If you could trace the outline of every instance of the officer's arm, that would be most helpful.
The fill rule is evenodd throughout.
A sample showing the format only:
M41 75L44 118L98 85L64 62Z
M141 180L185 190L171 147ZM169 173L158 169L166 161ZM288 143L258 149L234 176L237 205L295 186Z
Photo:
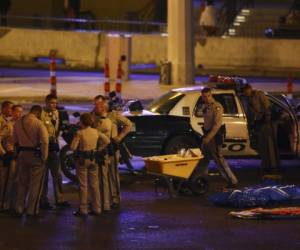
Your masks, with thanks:
M7 146L7 151L14 151L14 143L13 132L14 128L12 124L10 122L8 125L8 131Z
M80 131L77 131L77 132L74 137L70 145L70 149L74 151L77 149L80 141Z
M44 124L43 125L41 121L39 131L39 136L41 145L41 149L42 159L45 160L48 158L49 141L49 137L47 129Z
M98 141L98 150L101 151L107 147L109 145L110 141L110 140L104 133L98 132L99 136Z
M4 155L6 152L3 147L2 144L3 136L4 138L3 130L0 130L0 155Z
M263 108L264 109L260 112L264 113L262 114L264 119L269 120L271 119L271 115L270 104L268 97L261 91L260 90L259 95L261 104Z
M18 146L19 142L18 138L17 129L15 125L13 128L13 137L14 145L17 146Z
M129 119L122 115L118 113L117 114L117 124L118 128L122 128L120 132L119 131L117 138L118 136L119 141L120 141L131 131L132 125L131 121Z
M0 155L4 155L5 153L5 151L2 145L2 141L4 137L4 128L3 121L4 120L0 119Z
M214 137L222 125L223 107L220 105L219 105L214 108L215 116L214 124L210 131L206 136L206 137L208 140L209 141Z
M56 112L56 119L57 117L56 121L56 125L54 126L55 128L55 132L56 138L58 141L59 134L60 136L61 128L61 123L60 125L61 121L61 116L59 111L57 109Z

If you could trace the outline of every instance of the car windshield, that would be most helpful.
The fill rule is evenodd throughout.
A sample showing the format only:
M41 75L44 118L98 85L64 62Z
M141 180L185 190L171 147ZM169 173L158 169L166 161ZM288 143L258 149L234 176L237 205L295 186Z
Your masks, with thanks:
M173 107L181 100L184 95L185 94L173 91L171 91L167 93L158 98L153 101L148 105L147 110L151 111L152 112L163 114L168 114Z

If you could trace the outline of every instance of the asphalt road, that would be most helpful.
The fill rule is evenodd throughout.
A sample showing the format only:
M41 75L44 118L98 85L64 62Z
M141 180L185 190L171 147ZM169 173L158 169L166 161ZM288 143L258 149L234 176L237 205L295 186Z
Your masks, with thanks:
M78 201L77 187L71 184L65 184L66 197L71 203L73 207L63 210L56 210L43 213L44 218L34 220L26 218L18 219L9 217L5 215L0 215L1 224L0 243L0 250L15 249L53 249L57 250L74 249L205 249L209 250L220 249L300 249L300 225L299 220L240 220L229 217L228 212L236 209L216 207L208 201L208 197L212 194L220 191L224 184L220 176L214 174L209 177L210 188L207 194L199 197L189 196L180 196L176 198L170 198L164 188L159 189L159 193L155 194L151 176L133 176L124 172L122 176L122 205L120 209L96 218L92 217L85 219L75 218L71 212L77 209ZM230 160L231 165L239 178L241 186L255 185L261 182L261 175L259 165L259 160ZM284 160L283 164L284 168L284 177L281 183L300 184L300 167L299 160ZM137 158L134 165L139 168L143 166L143 162ZM214 165L211 164L211 173L215 173Z

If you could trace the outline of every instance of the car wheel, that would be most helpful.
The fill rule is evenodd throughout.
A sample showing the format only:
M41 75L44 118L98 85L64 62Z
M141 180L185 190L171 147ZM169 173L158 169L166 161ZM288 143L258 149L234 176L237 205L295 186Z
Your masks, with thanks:
M177 136L170 139L167 143L164 149L164 153L167 154L176 154L182 149L195 148L199 147L198 143L197 143L196 139L192 138L191 136L187 136L181 135L182 136Z
M62 171L67 178L73 182L77 183L78 181L78 177L77 179L76 172L75 159L73 151L71 151L69 145L65 145L61 150L60 153L60 157L61 167Z

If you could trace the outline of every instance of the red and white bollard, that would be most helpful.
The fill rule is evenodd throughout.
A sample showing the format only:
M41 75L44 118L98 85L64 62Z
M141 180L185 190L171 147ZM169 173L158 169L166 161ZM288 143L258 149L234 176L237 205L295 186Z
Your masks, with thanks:
M56 61L55 54L53 53L51 54L50 55L50 63L49 67L50 71L50 94L55 96L56 98L57 96L57 89L56 82L57 84L56 77Z
M290 76L288 79L287 88L287 98L292 99L293 97L293 80Z
M116 91L117 97L121 98L122 84L122 80L123 72L121 64L121 60L119 60L117 71L117 76L115 89Z
M105 96L108 97L109 95L110 89L110 85L109 70L109 59L107 58L105 59L104 72L105 77L104 90Z

